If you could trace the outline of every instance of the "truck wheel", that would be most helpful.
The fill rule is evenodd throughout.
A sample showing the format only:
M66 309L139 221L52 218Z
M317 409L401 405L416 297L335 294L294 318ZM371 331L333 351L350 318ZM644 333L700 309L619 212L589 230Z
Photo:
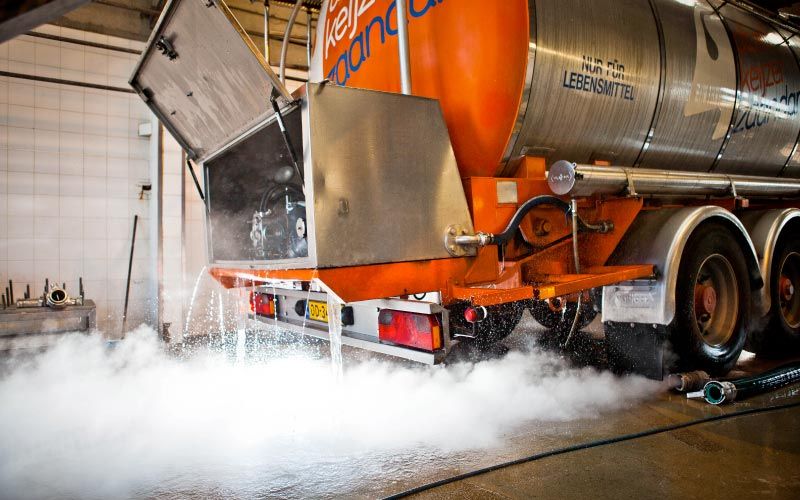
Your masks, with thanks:
M772 264L770 285L771 305L768 325L764 329L751 333L749 347L757 354L771 357L784 356L791 353L797 352L800 347L800 242L794 241L783 241L776 251L776 258Z
M551 331L559 341L564 341L570 330L575 316L577 302L568 302L564 305L558 304L555 305L551 302L540 300L533 300L529 306L529 310L533 318L541 325ZM581 304L581 315L579 320L578 329L586 328L597 316L597 312L591 300L587 300L585 296Z
M746 263L741 249L729 230L719 224L709 224L699 228L690 238L683 252L679 269L676 291L676 307L675 318L669 328L669 337L682 368L702 369L714 375L725 374L735 365L746 341L750 302L750 289Z

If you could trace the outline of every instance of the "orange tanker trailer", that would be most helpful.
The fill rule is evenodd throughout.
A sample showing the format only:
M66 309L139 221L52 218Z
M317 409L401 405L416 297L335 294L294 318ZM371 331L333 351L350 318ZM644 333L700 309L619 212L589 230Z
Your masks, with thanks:
M747 342L759 353L798 347L800 340L800 201L800 114L800 49L795 28L743 1L683 0L330 0L322 3L309 84L290 95L221 0L173 0L167 7L130 82L205 174L210 271L224 286L254 286L253 317L325 337L330 323L343 329L342 343L430 363L442 361L455 343L465 341L484 348L510 334L526 310L563 343L601 313L611 365L661 376L663 346L668 343L681 364L723 374L732 367Z

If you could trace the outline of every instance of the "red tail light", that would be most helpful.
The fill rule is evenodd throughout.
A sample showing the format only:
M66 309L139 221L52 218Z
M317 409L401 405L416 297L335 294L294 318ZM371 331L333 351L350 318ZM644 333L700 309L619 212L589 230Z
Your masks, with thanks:
M263 316L274 317L275 315L275 299L273 295L258 293L260 292L251 292L250 297L250 310L257 315Z
M464 317L467 322L472 323L477 323L485 320L488 315L486 308L481 306L476 307L467 307L464 313Z
M438 316L413 313L385 309L380 311L378 319L379 339L385 341L405 346L431 351L441 348L442 342L441 328Z

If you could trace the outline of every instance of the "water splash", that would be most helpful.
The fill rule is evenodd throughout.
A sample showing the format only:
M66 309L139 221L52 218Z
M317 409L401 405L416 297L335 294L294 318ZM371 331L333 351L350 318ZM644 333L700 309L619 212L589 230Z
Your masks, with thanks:
M334 380L341 381L343 377L342 340L342 324L341 317L343 304L337 300L332 293L327 293L327 299L328 317L329 339L331 359L331 368Z
M188 336L190 332L190 322L192 317L194 306L197 296L199 285L202 279L206 274L207 266L203 266L202 270L199 272L194 285L189 305L184 323L183 332L184 337Z

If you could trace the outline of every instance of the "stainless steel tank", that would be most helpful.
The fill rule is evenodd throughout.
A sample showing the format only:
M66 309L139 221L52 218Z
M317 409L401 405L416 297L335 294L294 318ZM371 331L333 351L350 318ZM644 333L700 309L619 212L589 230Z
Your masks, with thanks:
M530 96L523 126L513 148L513 154L543 154L554 160L563 158L578 162L604 160L620 165L762 175L800 174L796 151L800 122L797 110L800 91L800 69L791 34L734 5L690 0L535 0L532 14L536 27Z

